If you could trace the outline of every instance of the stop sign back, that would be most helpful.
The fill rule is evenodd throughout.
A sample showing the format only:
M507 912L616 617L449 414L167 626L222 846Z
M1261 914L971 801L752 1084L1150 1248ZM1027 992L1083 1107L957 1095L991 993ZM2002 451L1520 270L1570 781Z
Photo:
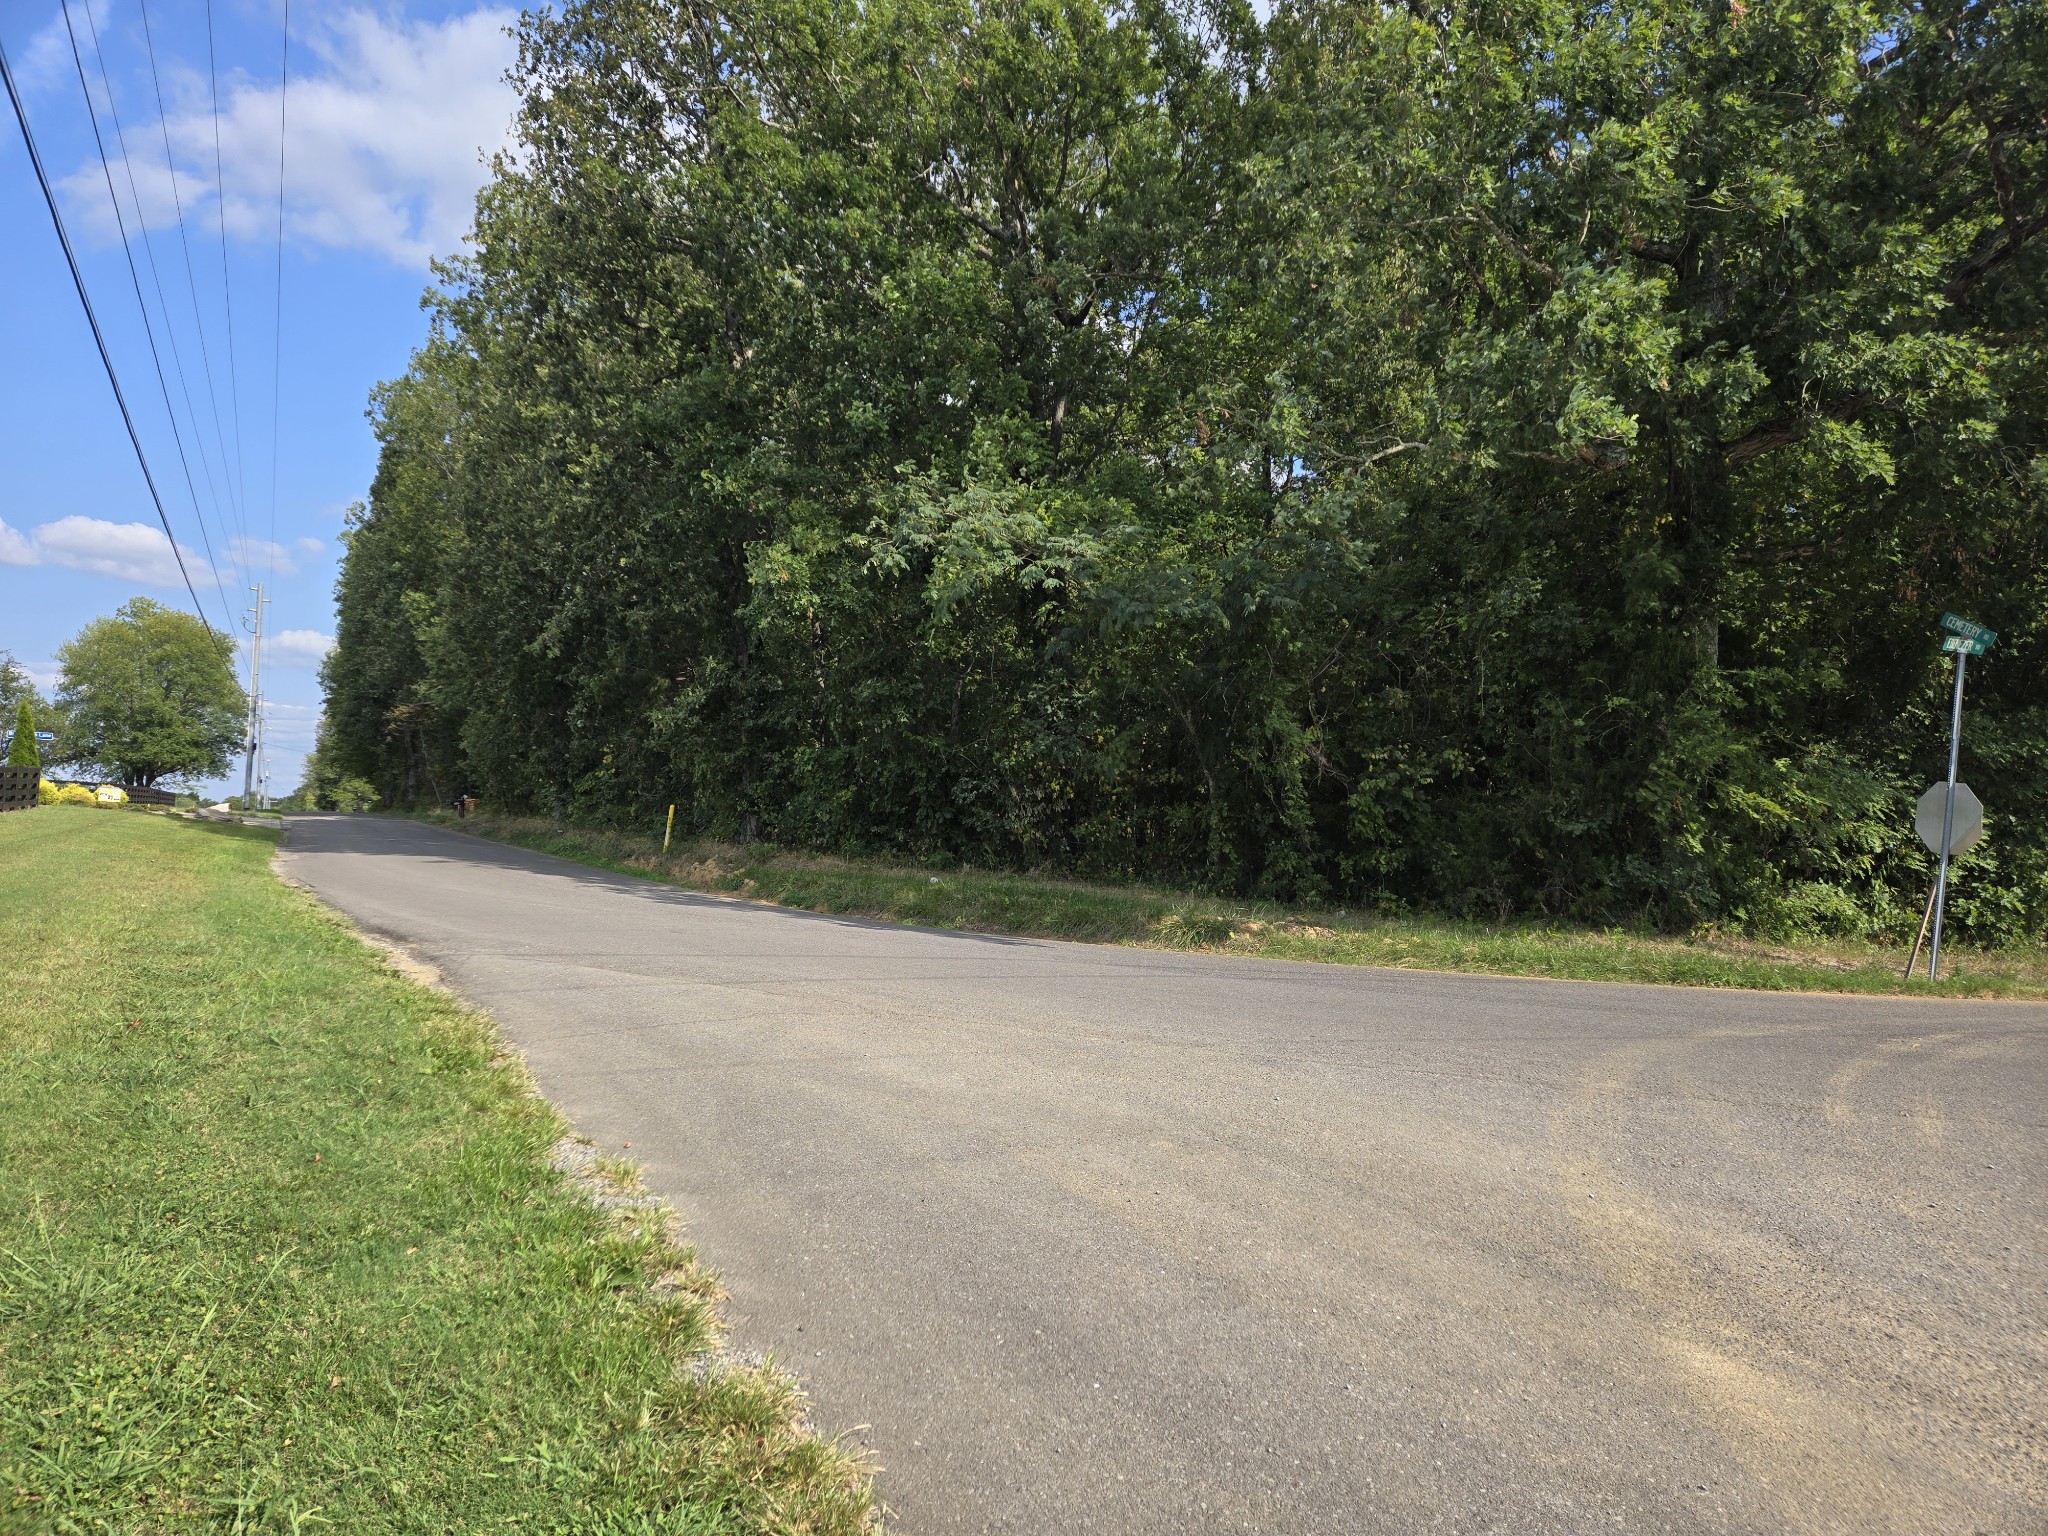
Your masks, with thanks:
M1948 851L1951 856L1959 855L1974 846L1982 838L1984 805L1966 784L1958 782L1953 790L1955 796L1952 833ZM1940 854L1948 786L1943 782L1929 787L1918 800L1914 826L1925 845L1936 854Z

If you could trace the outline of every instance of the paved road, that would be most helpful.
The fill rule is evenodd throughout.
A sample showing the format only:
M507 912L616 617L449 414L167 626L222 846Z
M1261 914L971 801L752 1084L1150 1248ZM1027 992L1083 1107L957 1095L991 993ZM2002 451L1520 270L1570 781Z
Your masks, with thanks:
M978 1533L1903 1533L2048 1532L2048 1187L2043 1130L2048 1008L1739 994L1447 976L1159 953L912 930L701 897L390 819L293 818L290 870L364 925L415 946L525 1050L543 1088L592 1138L638 1157L731 1287L737 1338L793 1366L827 1430L858 1430L884 1467L880 1488L908 1536Z

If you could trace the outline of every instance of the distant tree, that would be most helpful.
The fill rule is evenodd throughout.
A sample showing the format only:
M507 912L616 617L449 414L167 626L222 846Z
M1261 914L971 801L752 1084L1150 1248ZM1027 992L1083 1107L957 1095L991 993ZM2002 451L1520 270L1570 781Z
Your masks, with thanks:
M28 698L24 696L17 703L15 728L6 761L8 767L40 768L41 762L35 739L36 724L32 707Z
M0 719L13 715L22 701L26 699L42 718L47 712L48 708L27 672L8 651L0 650Z
M58 700L66 715L59 756L128 785L153 786L164 777L210 777L226 772L230 752L241 739L248 704L232 673L232 643L197 619L140 596L123 605L114 615L94 621L58 652L61 671Z
M350 777L337 780L325 789L320 798L320 808L346 812L366 812L375 808L378 797L376 788L365 779Z

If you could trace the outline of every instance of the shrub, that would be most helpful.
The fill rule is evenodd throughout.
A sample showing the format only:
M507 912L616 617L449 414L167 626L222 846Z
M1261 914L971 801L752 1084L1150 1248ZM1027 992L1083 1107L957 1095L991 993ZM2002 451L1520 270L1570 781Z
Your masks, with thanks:
M38 781L38 806L47 806L59 803L59 792L58 787L45 778Z
M41 768L40 758L35 740L35 724L29 701L25 696L18 703L16 725L6 761L7 766Z
M98 803L93 792L82 785L68 784L57 789L53 803L63 805L75 804L93 806Z

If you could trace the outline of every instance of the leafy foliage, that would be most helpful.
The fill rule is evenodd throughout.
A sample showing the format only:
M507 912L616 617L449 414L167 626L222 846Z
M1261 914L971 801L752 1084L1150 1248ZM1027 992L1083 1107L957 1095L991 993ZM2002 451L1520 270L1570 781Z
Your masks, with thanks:
M27 672L8 651L0 650L0 716L14 714L23 700L39 708L42 702Z
M499 804L605 821L677 800L698 830L809 846L1179 880L1226 892L1777 928L1887 929L1916 917L1927 861L1909 833L1909 800L1940 761L1943 676L1930 636L1943 607L1965 609L2005 635L1974 689L1965 758L2000 815L1957 918L1980 937L2039 934L2048 918L2042 631L2048 39L2040 8L1967 5L1281 6L1264 26L1242 5L1033 0L836 7L777 0L728 14L635 0L528 17L521 33L522 145L480 197L473 257L446 268L429 341L376 400L380 471L351 524L328 687L332 767L405 804L475 788Z
M93 621L59 651L61 678L57 699L65 721L57 756L115 778L125 785L153 786L164 777L214 777L226 772L229 751L240 741L248 704L232 673L232 643L196 618L137 596L108 617Z

